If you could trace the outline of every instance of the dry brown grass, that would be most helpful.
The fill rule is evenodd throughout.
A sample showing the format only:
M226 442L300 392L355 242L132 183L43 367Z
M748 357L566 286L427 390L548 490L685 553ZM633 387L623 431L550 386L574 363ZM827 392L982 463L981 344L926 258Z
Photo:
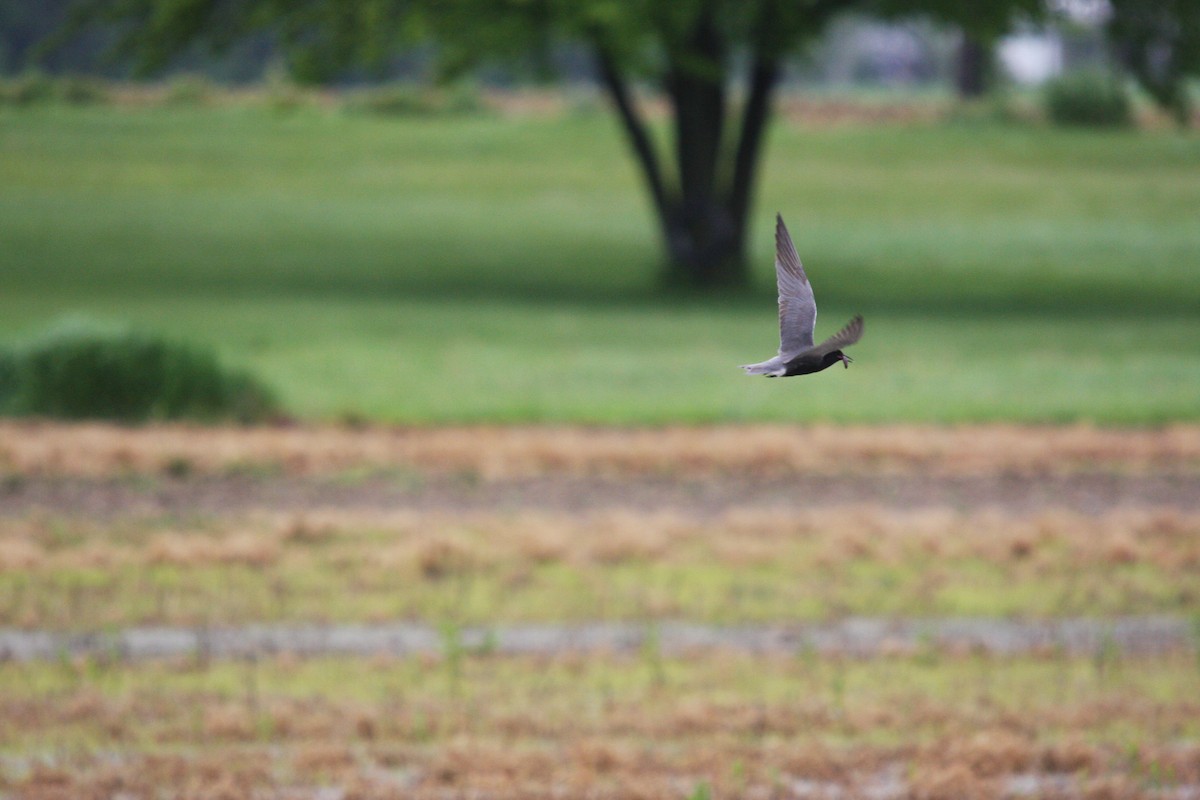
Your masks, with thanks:
M0 729L6 759L0 767L0 790L21 798L80 797L212 797L214 786L232 796L311 796L317 786L341 787L362 797L682 797L706 782L716 796L878 796L882 786L911 798L1007 797L1011 779L1034 776L1046 797L1166 797L1200 783L1200 746L1194 738L1200 707L1185 688L1195 682L1191 664L1130 663L1128 675L1150 679L1101 682L1075 662L952 659L937 666L917 666L910 657L846 664L826 660L804 666L789 658L719 654L665 664L666 681L651 681L648 667L636 660L580 662L526 657L468 659L461 684L452 690L436 664L423 668L401 662L375 666L335 659L312 666L260 663L254 696L231 673L244 675L246 667L143 665L101 675L84 663L72 674L31 682L15 664L0 668L0 716L20 723ZM35 755L48 740L62 743L52 761ZM1067 692L1050 687L1058 673L1070 677ZM313 693L314 683L342 685L342 690ZM845 672L849 689L843 692L829 678Z
M242 565L260 569L272 565L280 558L281 550L278 540L271 532L252 533L240 530L229 534L215 537L207 532L165 533L155 536L148 544L142 554L142 561L149 565L169 565L183 567L201 567L217 565ZM112 563L117 563L123 559L114 554L109 557ZM100 546L93 543L90 547L92 553L99 552Z
M437 532L423 533L410 537L380 555L380 563L390 567L406 569L427 580L437 580L448 577L470 573L489 560L478 548L473 547L464 536L451 533Z
M307 562L326 560L345 566L376 562L393 567L411 566L429 578L510 564L610 565L631 562L714 562L748 565L789 558L798 547L818 552L827 564L864 560L948 559L979 558L993 563L1028 564L1036 570L1061 559L1080 566L1150 563L1165 569L1200 566L1200 513L1168 508L1120 508L1098 515L1063 509L1012 513L990 508L969 510L935 507L906 510L877 505L806 509L732 506L720 513L692 515L680 510L643 512L610 509L577 513L532 511L388 511L345 509L316 510L302 515L257 513L207 520L201 528L164 530L155 518L122 518L104 523L68 517L50 523L0 518L0 569L38 571L85 565L99 567L136 563L187 567L235 564L263 569L303 555Z
M223 666L192 658L134 665L88 657L41 665L0 664L0 795L17 798L310 797L330 786L347 798L687 797L703 781L720 797L860 796L889 785L904 797L1001 797L1015 776L1041 776L1042 796L1133 798L1200 784L1196 665L1190 653L1154 661L1118 655L1114 663L1047 652L1017 661L887 642L872 660L725 654L528 657L466 654L461 664L437 657L307 660L291 655ZM950 582L999 573L1004 593L1061 595L1063 608L1091 613L1106 592L1135 609L1142 593L1168 586L1174 614L1200 603L1200 513L1172 507L1118 507L1095 515L1072 509L1020 510L974 506L679 507L640 512L613 505L583 511L318 508L299 514L256 510L165 518L134 511L86 518L68 510L0 513L0 625L101 627L147 621L192 624L259 620L272 613L301 619L362 618L451 613L459 593L506 600L570 575L560 595L535 595L552 613L584 591L613 604L610 583L633 575L639 614L698 613L667 575L710 581L716 573L737 578L704 602L753 604L781 586L808 585L806 598L839 613L838 587L862 569L868 592L885 576L918 608ZM693 429L471 428L424 430L119 428L0 423L0 471L16 477L163 475L167 481L257 469L303 476L365 471L438 472L499 480L564 473L579 476L738 476L919 471L931 475L1037 473L1078 470L1195 472L1200 466L1200 426L1141 431L996 426L844 428L761 426ZM123 603L143 603L132 621Z
M791 123L822 128L840 126L928 124L944 118L952 108L945 102L901 98L890 101L787 94L779 98L778 112ZM516 90L493 91L485 94L485 101L489 107L503 114L520 117L541 117L562 115L580 102L589 102L589 96L574 97L561 91L523 88ZM641 95L638 99L639 107L652 118L661 118L669 112L663 98L652 95Z
M547 474L624 475L733 473L744 475L919 470L934 474L1035 473L1089 469L1147 470L1152 469L1193 470L1200 466L1200 426L1179 424L1157 429L1103 429L1087 426L1049 427L1002 425L968 426L800 426L766 425L624 429L553 426L394 428L289 427L285 428L205 428L171 425L132 429L100 424L65 425L48 423L0 422L0 470L19 475L42 476L60 475L103 476L126 473L171 474L185 464L189 473L221 473L250 468L271 468L299 476L355 469L407 469L472 474L491 481Z
M640 613L728 623L793 618L802 602L801 618L852 613L925 615L937 613L1062 615L1188 613L1200 600L1195 574L1200 567L1200 513L1170 508L1119 508L1097 515L1063 508L1029 512L933 507L904 510L875 504L850 507L730 507L720 512L593 510L581 512L318 509L302 514L258 512L190 521L134 516L102 520L72 517L0 518L0 626L75 628L127 624L226 624L311 618L352 621L462 613L482 624L488 607L508 622L621 618ZM941 597L976 597L964 612Z
M255 733L254 718L244 706L230 703L203 708L203 736L213 739L244 741L253 737Z
M7 572L20 572L33 570L42 566L45 562L45 553L43 548L36 543L23 538L0 538L0 573Z

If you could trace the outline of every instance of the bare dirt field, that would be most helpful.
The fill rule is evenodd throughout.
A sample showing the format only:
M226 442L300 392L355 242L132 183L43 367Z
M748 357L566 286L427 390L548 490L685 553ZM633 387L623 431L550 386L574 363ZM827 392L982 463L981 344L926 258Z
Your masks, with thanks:
M1106 470L1122 472L1200 471L1200 426L1180 424L1151 429L997 425L965 426L801 426L769 425L623 428L563 426L365 427L306 427L208 428L177 425L130 428L99 424L79 425L0 422L0 469L15 475L67 475L98 476L129 473L210 473L272 468L294 476L357 469L403 469L471 475L486 480L545 475L766 475L924 472L931 475L1025 474Z
M0 423L0 628L38 651L26 661L14 649L0 664L0 798L742 797L783 798L1200 797L1200 631L1200 427L1147 430L1035 427L430 428L204 428Z
M182 513L188 510L222 512L261 508L299 511L320 508L423 508L503 510L521 507L570 511L615 507L646 510L681 507L713 514L733 506L816 508L870 503L896 507L996 507L1017 512L1062 507L1093 514L1125 506L1164 506L1191 511L1200 508L1200 426L1176 426L1153 430L995 426L949 428L925 426L800 428L781 426L633 429L558 427L483 427L410 429L122 427L0 423L0 500L6 513L37 508L90 515L119 514L135 510Z

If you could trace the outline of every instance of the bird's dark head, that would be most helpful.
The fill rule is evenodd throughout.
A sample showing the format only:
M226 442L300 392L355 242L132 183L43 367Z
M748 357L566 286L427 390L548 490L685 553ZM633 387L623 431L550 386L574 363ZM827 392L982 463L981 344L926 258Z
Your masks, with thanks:
M853 360L841 350L836 350L825 355L823 359L822 368L826 368L840 362L846 369Z

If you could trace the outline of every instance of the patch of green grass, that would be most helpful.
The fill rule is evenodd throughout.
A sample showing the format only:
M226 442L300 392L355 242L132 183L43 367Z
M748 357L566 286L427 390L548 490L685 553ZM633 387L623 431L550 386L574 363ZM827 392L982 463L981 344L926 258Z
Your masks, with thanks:
M252 369L280 391L284 407L305 418L360 416L391 421L556 420L625 423L722 420L967 421L1002 419L1146 424L1200 416L1200 239L1200 141L1175 134L1102 133L980 126L805 130L776 125L768 148L752 240L758 292L706 299L658 295L659 246L640 182L608 117L381 119L303 109L285 118L255 109L36 108L0 111L0 338L22 335L65 313L80 312L214 344L224 360ZM765 358L775 349L770 219L778 208L789 222L821 302L818 336L834 331L854 311L868 318L853 368L787 382L744 378L736 365Z
M188 716L228 702L247 712L268 714L267 708L294 708L293 722L307 715L346 719L380 706L397 717L386 738L414 741L421 737L416 717L423 709L436 724L427 734L435 740L461 733L455 723L463 709L472 709L474 735L504 733L504 724L536 707L542 721L556 730L601 733L618 738L629 724L643 724L663 736L700 737L725 725L747 737L785 733L794 720L804 720L807 734L834 745L843 737L875 745L932 740L984 719L993 724L1013 715L1040 723L1029 727L1042 743L1086 733L1089 742L1122 742L1130 733L1157 742L1168 736L1183 740L1198 733L1195 720L1179 728L1175 714L1153 712L1176 706L1196 680L1191 665L1182 658L1122 659L1113 675L1100 674L1088 657L926 657L906 655L865 659L724 653L665 657L656 665L643 658L622 656L504 657L464 654L458 681L447 681L447 661L427 658L268 658L252 662L220 661L126 663L70 661L54 665L10 663L0 664L0 705L7 699L22 710L73 700L79 711L39 715L25 726L6 726L0 744L11 753L49 745L104 746L103 727L110 702L129 714L125 743L135 730L145 747L216 744L220 736L189 730ZM749 707L777 708L783 731L751 732L738 712ZM279 735L268 725L255 738L296 743L296 731Z
M855 615L909 617L1054 617L1192 613L1195 603L1191 574L1146 563L1090 566L1085 572L1065 556L1035 569L1018 562L994 562L975 557L943 558L934 564L918 556L892 560L867 558L822 563L811 548L797 547L763 564L729 564L711 556L680 561L633 560L592 564L501 562L430 577L404 565L381 564L342 552L295 554L261 566L242 564L125 564L107 568L43 565L26 572L0 571L0 625L75 631L139 625L234 625L261 622L415 620L434 625L447 620L466 625L684 619L713 624L817 621Z

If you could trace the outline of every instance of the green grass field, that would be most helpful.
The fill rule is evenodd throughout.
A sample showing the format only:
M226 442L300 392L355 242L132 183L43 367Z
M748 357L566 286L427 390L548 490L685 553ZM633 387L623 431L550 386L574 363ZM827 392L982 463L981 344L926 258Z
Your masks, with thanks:
M1003 419L1145 424L1200 416L1200 138L1172 133L1097 133L980 125L807 129L777 123L769 143L754 226L756 293L720 298L664 297L656 288L660 253L647 203L613 120L601 113L552 119L475 116L401 120L310 110L280 116L263 109L43 109L0 110L0 339L30 335L66 313L123 321L213 345L227 361L252 368L277 387L287 408L306 419L363 416L391 421L546 420L630 423L721 420L956 421ZM818 336L832 332L854 311L868 318L854 368L787 383L743 377L736 365L768 357L775 347L770 220L777 209L787 218L822 305Z

